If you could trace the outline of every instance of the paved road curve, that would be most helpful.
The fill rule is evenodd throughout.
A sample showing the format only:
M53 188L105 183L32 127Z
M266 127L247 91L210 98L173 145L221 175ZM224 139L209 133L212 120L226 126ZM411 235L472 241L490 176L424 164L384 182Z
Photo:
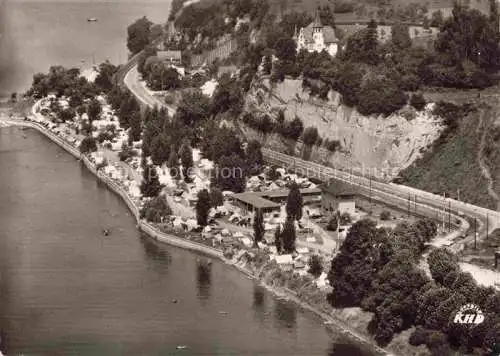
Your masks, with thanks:
M159 107L165 106L169 110L169 114L173 115L176 111L174 107L167 105L158 98L152 95L144 86L140 81L140 75L137 70L137 66L134 64L124 77L124 82L126 86L139 101L142 105L152 107L156 106Z
M478 220L478 231L481 238L485 237L487 225L489 232L500 227L500 212L494 211L451 199L444 199L440 196L406 186L380 182L364 177L304 160L268 149L262 149L266 161L282 166L295 171L299 170L306 176L313 176L324 181L334 178L347 182L356 186L360 194L369 195L371 190L372 198L390 202L406 209L410 200L410 205L417 208L417 213L434 218L443 218L443 212L451 207L451 211L460 214L450 214L452 225L456 225L459 220L460 229L456 232L437 242L438 245L449 245L451 240L459 234L464 234L469 226L464 217ZM140 88L136 67L134 64L123 77L125 86L144 104L149 106L160 105L159 100L146 90ZM473 236L471 235L461 242L468 242L473 240ZM443 219L447 222L448 212Z

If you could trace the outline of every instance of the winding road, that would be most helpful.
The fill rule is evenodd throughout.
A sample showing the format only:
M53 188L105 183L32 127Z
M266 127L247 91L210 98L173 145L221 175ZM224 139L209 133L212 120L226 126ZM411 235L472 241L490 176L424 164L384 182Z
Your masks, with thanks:
M472 243L474 239L474 234L467 234L470 226L466 218L470 221L476 219L478 223L478 240L486 238L486 226L489 233L500 227L500 212L484 208L456 200L443 197L407 186L377 181L366 176L362 176L301 159L265 148L262 151L265 160L269 163L278 165L290 171L294 171L310 178L314 178L324 181L335 179L346 182L354 186L359 194L367 196L371 195L372 199L398 206L406 210L408 206L412 213L442 220L445 224L454 225L456 229L445 236L434 240L430 243L435 247L447 246L452 249L457 250L466 243ZM143 105L148 106L160 105L159 101L149 91L141 89L141 86L135 65L128 67L126 73L121 75L124 79L124 84L137 98ZM500 282L500 274L497 273L499 277L495 282ZM465 237L456 242L459 236Z

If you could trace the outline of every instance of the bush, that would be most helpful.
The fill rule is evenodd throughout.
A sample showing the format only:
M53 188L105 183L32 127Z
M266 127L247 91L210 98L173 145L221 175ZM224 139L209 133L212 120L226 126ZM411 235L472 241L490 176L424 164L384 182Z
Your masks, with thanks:
M448 355L450 350L449 351L449 346L446 335L444 333L437 331L433 331L429 333L427 342L427 346L433 355Z
M375 79L367 80L364 85L360 88L359 97L364 99L359 101L357 107L359 112L364 115L379 114L388 115L402 108L407 102L407 95L401 90L396 82L388 78L379 78Z
M303 131L303 125L302 120L298 117L295 118L295 119L287 124L285 124L282 131L282 135L287 138L291 139L295 141L302 135Z
M435 250L430 253L428 259L429 267L431 274L433 278L436 282L441 284L444 282L444 278L451 272L455 271L458 272L460 268L459 269L458 261L457 257L452 253L444 248L440 248Z
M309 127L304 130L303 135L302 134L304 144L308 146L314 145L317 141L319 136L318 131L316 127Z
M386 221L384 220L389 220L391 216L391 213L389 211L385 210L380 213L380 219Z
M103 131L98 134L97 139L96 137L97 142L101 143L107 140L111 140L116 136L111 133L107 131Z
M424 97L421 93L416 93L418 94L412 94L411 98L410 99L410 105L414 107L416 110L420 111L425 107L426 103L426 101Z
M96 170L99 170L107 166L108 164L108 162L105 158L103 161L96 165Z
M163 196L157 196L152 199L147 201L144 205L140 212L141 219L145 219L150 222L159 223L167 217L172 214L172 211L168 204L166 200Z
M340 221L341 225L346 225L351 223L352 222L352 218L348 212L344 212L340 217Z
M170 105L174 104L175 102L175 95L171 94L167 94L164 99L165 104Z
M338 221L336 216L332 216L329 221L326 227L327 230L332 231L336 231L338 228Z
M279 167L272 165L267 172L267 177L269 180L274 181L280 178L282 176L275 170Z
M428 331L420 327L417 327L411 335L409 339L409 344L413 346L418 346L427 344L429 335Z
M324 144L325 148L331 152L334 153L339 149L341 145L339 140L331 140L325 139Z
M219 188L213 187L210 191L210 198L212 207L222 206L224 203L224 198L222 192Z
M93 137L89 136L87 136L81 141L80 146L79 148L81 153L86 153L93 152L97 151L97 146L96 141Z
M128 142L123 142L122 145L121 150L118 154L120 161L125 161L131 157L132 156L131 147L126 143Z
M322 260L321 256L317 255L313 255L310 257L309 264L310 268L309 268L308 272L316 278L317 278L322 274L323 270Z

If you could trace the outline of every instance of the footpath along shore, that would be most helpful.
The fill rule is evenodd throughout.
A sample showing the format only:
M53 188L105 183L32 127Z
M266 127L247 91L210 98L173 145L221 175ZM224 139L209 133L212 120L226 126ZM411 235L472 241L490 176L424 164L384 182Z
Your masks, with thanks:
M342 320L342 313L338 316L327 313L299 298L296 292L285 287L276 287L266 283L259 277L259 273L249 268L248 264L239 264L225 257L222 250L176 236L162 232L157 228L140 218L139 208L127 192L102 171L98 171L95 166L86 155L80 153L79 149L57 135L42 125L29 120L17 119L0 119L0 121L9 126L16 126L32 128L48 138L84 164L87 169L123 200L136 220L138 229L153 239L166 244L200 253L210 257L218 259L228 265L232 266L241 272L247 277L261 283L267 290L276 296L284 298L295 303L301 308L312 312L324 320L325 327L339 331L360 343L367 345L378 354L391 355L398 355L375 345L366 331L366 325L355 328L348 325L348 320L353 318L347 314L346 320ZM332 307L332 314L336 311Z

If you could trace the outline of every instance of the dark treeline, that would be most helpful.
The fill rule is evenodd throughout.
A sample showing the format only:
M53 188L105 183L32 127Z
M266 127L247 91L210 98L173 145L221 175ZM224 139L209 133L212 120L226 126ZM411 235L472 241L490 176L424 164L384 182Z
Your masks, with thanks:
M437 228L435 222L428 220L421 220L411 225L405 224L399 225L394 230L375 227L376 223L369 220L363 220L356 223L351 227L339 253L332 261L329 279L334 290L328 298L334 307L350 307L355 306L374 313L368 328L379 345L384 346L390 342L395 334L412 327L416 327L408 342L413 345L427 345L433 355L451 355L455 349L463 353L470 353L474 351L484 354L490 353L500 339L500 295L492 288L478 286L470 273L461 272L456 256L445 249L438 249L430 253L428 261L432 278L427 277L424 272L417 266L427 243L436 235ZM485 316L485 322L471 329L466 325L454 323L454 318L460 307L469 303L477 304Z

